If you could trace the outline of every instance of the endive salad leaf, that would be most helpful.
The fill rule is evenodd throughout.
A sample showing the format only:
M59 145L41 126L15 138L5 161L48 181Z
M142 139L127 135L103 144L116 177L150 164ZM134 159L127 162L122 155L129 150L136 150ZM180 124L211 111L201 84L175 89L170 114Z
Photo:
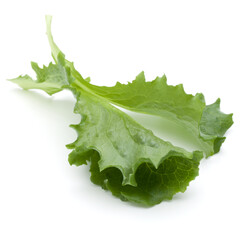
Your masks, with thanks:
M143 72L141 72L134 81L127 84L122 84L118 82L114 87L101 87L93 85L87 82L82 82L86 87L95 93L107 99L114 104L132 111L163 117L180 125L184 126L186 130L190 132L196 139L199 144L199 150L203 150L207 158L208 157L219 151L221 145L225 139L224 135L227 130L232 124L232 114L225 114L220 111L220 99L210 105L206 105L203 94L197 94L194 96L190 94L186 94L182 84L175 86L171 86L167 84L166 76L158 77L154 80L150 82L146 82L145 77Z
M166 199L171 199L175 193L185 191L190 182L198 175L199 163L203 156L203 152L208 156L218 152L224 139L224 133L232 124L232 116L221 113L219 109L219 99L214 104L206 106L203 95L199 94L192 96L184 92L182 85L174 86L167 85L165 75L161 78L157 77L153 82L146 82L144 74L140 73L134 81L126 85L118 83L113 87L101 87L90 84L88 79L84 79L74 67L73 63L65 59L65 56L56 45L51 34L51 16L46 17L48 39L52 50L52 55L55 63L41 69L35 62L31 64L37 76L37 81L26 75L10 80L25 89L40 89L51 95L65 89L71 90L77 100L74 112L81 115L81 123L70 126L75 129L78 135L77 140L73 143L66 146L73 151L69 155L69 163L78 166L89 162L92 182L99 185L121 199L149 206L155 205ZM163 117L184 126L195 136L199 143L199 149L193 152L189 152L182 148L173 145L155 136L151 130L146 129L125 113L112 105L112 103L129 110Z
M17 84L22 88L26 90L31 89L39 89L43 90L50 95L51 95L65 89L63 88L69 86L73 79L70 73L70 69L66 66L65 65L65 58L63 54L59 52L57 64L50 63L47 68L45 65L42 69L39 67L37 63L32 62L31 65L37 76L37 81L33 80L30 76L26 75L17 77L19 78L11 79L10 81Z

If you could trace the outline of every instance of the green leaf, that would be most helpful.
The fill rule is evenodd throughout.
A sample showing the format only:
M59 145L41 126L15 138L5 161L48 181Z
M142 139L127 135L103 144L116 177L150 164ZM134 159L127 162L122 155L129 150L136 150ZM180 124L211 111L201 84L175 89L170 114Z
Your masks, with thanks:
M40 89L51 95L67 88L72 91L77 101L74 112L81 115L81 123L70 126L77 131L78 136L76 141L66 147L73 149L69 156L69 164L79 166L89 162L92 182L111 192L121 199L148 206L152 206L166 199L171 199L176 192L184 192L189 184L198 174L199 163L203 156L202 151L189 152L157 137L149 130L139 124L126 114L112 105L112 103L132 111L144 113L163 117L183 126L199 141L199 149L204 151L207 157L218 152L222 143L225 139L224 134L232 124L232 116L221 113L219 109L220 99L213 104L206 106L203 94L190 95L184 92L182 85L172 86L167 85L165 75L161 78L157 77L153 82L146 82L144 72L140 73L134 81L125 85L118 83L113 87L101 87L90 84L90 78L84 79L74 67L73 63L67 60L54 41L51 32L51 17L46 15L47 34L55 64L50 63L48 67L39 68L36 63L32 63L32 67L36 73L37 81L26 75L10 80L25 89Z
M115 86L111 87L97 86L91 84L87 82L82 82L83 85L92 92L123 108L133 111L162 117L172 121L182 126L193 135L199 144L199 150L203 150L207 157L219 151L221 145L225 138L223 136L227 130L233 123L232 118L232 114L225 114L219 111L220 100L211 105L206 106L203 94L198 93L194 96L190 94L186 94L182 84L175 86L171 86L167 84L167 80L165 75L150 82L146 82L144 74L143 72L138 75L134 81L127 84L122 84L118 82Z
M185 191L190 181L194 179L198 174L198 169L199 161L202 157L202 153L198 152L190 153L182 149L162 140L155 136L151 131L146 129L124 113L103 100L88 93L82 92L77 98L77 102L75 108L75 113L81 114L82 118L80 124L71 126L78 132L78 139L67 147L74 149L69 156L69 162L78 166L82 164L86 164L86 160L91 162L92 181L106 189L109 189L115 195L123 199L147 205L152 205L160 202L165 199L171 199L174 194L180 191Z
M185 158L181 156L172 156L166 157L157 169L150 163L145 163L141 164L136 172L135 176L137 184L137 187L129 185L122 186L122 174L117 168L108 168L100 173L98 162L98 157L95 151L95 155L91 159L91 164L90 169L92 182L103 187L103 189L110 190L112 194L124 201L129 201L147 206L152 206L159 203L164 200L171 200L173 196L176 192L184 192L189 182L195 178L198 174L198 167L199 163L197 159L196 160Z
M201 138L210 143L212 143L214 149L214 153L215 153L219 152L221 145L225 140L225 137L223 137L226 131L230 128L233 123L233 122L232 118L233 114L225 114L220 111L220 99L217 99L215 103L206 106L203 111L199 125L199 130Z
M26 75L24 76L20 76L17 78L8 80L10 81L17 84L22 88L27 90L28 89L39 89L43 90L50 95L51 95L58 92L62 90L66 87L70 85L70 84L73 80L73 78L70 73L70 69L67 67L65 67L65 60L64 55L60 52L58 56L58 62L59 63L55 64L50 63L48 67L44 66L43 66L42 70L37 63L32 62L31 64L33 69L36 73L37 77L37 80L33 80L30 76Z

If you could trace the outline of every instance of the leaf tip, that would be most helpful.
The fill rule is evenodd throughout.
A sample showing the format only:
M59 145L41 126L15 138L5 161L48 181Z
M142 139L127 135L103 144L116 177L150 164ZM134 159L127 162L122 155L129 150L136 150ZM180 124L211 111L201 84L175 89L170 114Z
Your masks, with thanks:
M131 175L130 173L128 177L126 177L123 173L123 177L122 186L130 185L136 187L137 185L137 183L135 179L135 175L133 172Z
M219 98L215 101L214 105L215 104L218 106L220 106L221 99Z
M145 82L146 81L145 76L145 74L143 70L142 72L140 72L137 76L135 80L137 82Z
M157 77L158 80L159 78L160 83L167 85L167 78L165 74L164 73L162 77Z

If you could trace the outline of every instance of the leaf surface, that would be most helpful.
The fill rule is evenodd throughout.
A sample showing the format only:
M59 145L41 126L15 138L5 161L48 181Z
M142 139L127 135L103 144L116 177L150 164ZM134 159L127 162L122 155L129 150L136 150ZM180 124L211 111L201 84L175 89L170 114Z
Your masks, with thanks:
M56 64L50 63L49 66L43 66L43 68L40 68L37 63L32 62L31 64L34 71L36 72L37 78L36 80L32 79L29 75L19 76L20 77L14 79L10 79L10 81L17 84L22 88L26 90L31 89L39 89L44 91L50 95L51 95L65 89L63 88L69 86L73 79L70 73L70 69L69 68L65 66L65 58L63 54L59 53L58 57L58 61Z
M74 67L73 63L65 59L65 56L56 45L51 34L51 17L47 16L46 20L48 37L55 63L51 63L46 67L40 68L36 63L32 63L32 67L36 73L37 79L33 79L27 75L10 80L25 89L40 89L51 95L65 89L71 90L76 98L75 113L81 115L81 123L70 126L75 129L78 135L76 141L66 146L73 150L69 155L69 163L78 166L89 162L92 182L111 192L121 199L149 206L159 203L166 199L170 199L178 192L184 192L191 181L198 175L199 163L203 156L202 151L189 152L157 137L149 130L142 126L125 113L112 105L112 103L132 111L163 117L183 126L195 136L199 143L199 147L208 156L218 152L222 143L225 139L224 135L226 131L232 124L232 115L223 114L219 109L220 99L213 104L206 106L203 94L190 95L184 92L182 85L172 86L167 85L165 75L161 78L157 77L153 82L146 82L144 72L140 73L132 83L124 84L117 83L114 87L101 87L90 84L88 78L84 79Z
M190 94L186 94L182 84L175 86L168 85L167 82L166 76L156 78L156 79L148 83L145 79L144 73L143 72L138 75L134 81L126 84L117 83L114 87L96 86L86 82L82 83L92 92L107 99L114 104L132 111L158 116L162 117L182 126L193 135L199 144L199 150L203 150L207 157L219 151L221 144L225 141L224 133L230 128L233 123L232 118L232 114L225 114L220 111L220 98L214 104L206 105L203 94L197 94L194 96Z
M75 113L81 114L82 120L80 124L71 126L78 132L78 139L72 144L68 145L73 151L69 156L69 160L70 164L80 165L85 164L87 160L91 162L92 181L106 189L111 190L113 194L123 199L128 200L147 205L152 205L160 202L165 199L171 199L174 194L180 191L185 191L190 181L194 179L198 174L198 168L199 162L202 157L202 153L198 151L191 153L162 140L154 135L151 131L146 129L120 110L94 96L82 92L77 99Z

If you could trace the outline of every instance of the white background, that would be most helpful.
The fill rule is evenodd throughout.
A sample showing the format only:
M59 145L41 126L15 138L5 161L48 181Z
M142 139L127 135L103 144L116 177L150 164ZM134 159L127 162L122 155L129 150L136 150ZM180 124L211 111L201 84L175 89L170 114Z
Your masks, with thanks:
M59 1L44 0L38 1L0 1L0 240L55 239L220 239L240 239L240 206L239 188L240 178L239 136L240 48L240 8L239 1L210 1L184 1L150 1L122 1L90 1ZM23 91L5 80L23 74L35 76L30 66L30 60L47 65L51 60L50 50L45 33L45 14L53 15L53 34L56 42L69 60L74 61L76 67L84 77L91 76L93 83L100 85L112 85L117 81L123 82L131 81L143 69L148 81L165 73L168 78L168 83L174 85L183 83L187 93L203 92L209 105L220 96L222 112L234 113L234 124L227 134L227 138L219 154L201 162L199 176L190 185L186 192L175 195L172 201L167 201L151 208L142 208L121 201L90 182L87 166L80 167L70 166L67 160L68 152L64 145L75 140L77 134L67 125L79 122L80 117L73 114L74 99L68 91L51 97L39 91Z

